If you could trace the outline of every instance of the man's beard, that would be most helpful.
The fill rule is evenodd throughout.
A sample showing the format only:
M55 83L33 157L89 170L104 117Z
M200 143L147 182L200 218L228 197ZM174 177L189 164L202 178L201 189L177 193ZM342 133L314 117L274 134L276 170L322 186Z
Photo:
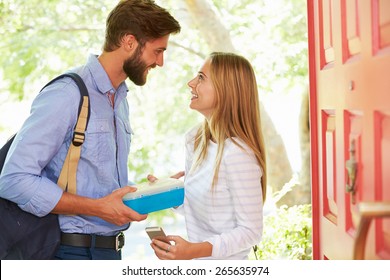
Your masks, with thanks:
M142 52L141 48L142 47L138 46L133 55L133 56L124 61L123 69L126 74L131 81L135 84L139 86L145 85L146 81L146 70L148 67L145 62L141 60Z

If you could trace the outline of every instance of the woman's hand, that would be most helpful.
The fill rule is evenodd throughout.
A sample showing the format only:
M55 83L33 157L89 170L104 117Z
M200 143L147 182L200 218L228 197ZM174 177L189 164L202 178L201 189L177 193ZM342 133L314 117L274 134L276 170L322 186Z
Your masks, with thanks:
M162 260L183 260L192 259L190 252L191 243L178 236L168 236L168 240L173 241L171 244L167 244L167 243L153 238L151 245L157 257Z
M189 242L179 236L167 236L167 237L171 244L155 239L153 239L151 245L157 257L162 260L186 260L203 257L211 256L212 250L212 246L209 242L193 243Z
M185 172L183 171L181 171L177 173L169 177L173 178L178 179L179 179L185 175Z
M172 178L178 179L184 176L185 174L185 172L183 171L181 171L169 177ZM151 174L147 175L147 180L152 183L153 182L157 180L158 178Z

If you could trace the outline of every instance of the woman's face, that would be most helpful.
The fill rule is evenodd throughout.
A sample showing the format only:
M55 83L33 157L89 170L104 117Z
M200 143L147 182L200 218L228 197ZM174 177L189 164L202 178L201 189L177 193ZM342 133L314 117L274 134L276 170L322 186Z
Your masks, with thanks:
M190 109L196 110L202 114L208 119L211 115L211 114L215 107L215 91L214 87L210 78L210 66L211 62L209 58L204 64L198 73L198 75L190 81L189 80L188 85L191 89L191 95Z

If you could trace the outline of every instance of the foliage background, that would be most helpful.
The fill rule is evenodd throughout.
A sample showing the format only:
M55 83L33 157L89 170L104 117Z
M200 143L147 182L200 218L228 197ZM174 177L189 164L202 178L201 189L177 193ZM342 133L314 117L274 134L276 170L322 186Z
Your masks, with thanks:
M258 79L260 98L285 142L295 172L300 172L301 162L299 150L298 119L302 95L305 90L307 82L307 45L305 0L201 0L193 1L161 0L156 2L170 11L182 24L182 33L171 37L171 41L166 55L164 68L149 72L148 83L143 87L137 87L129 82L129 101L131 109L130 117L134 134L129 161L130 179L136 182L142 181L149 172L159 177L168 176L183 169L183 134L202 119L200 115L188 109L190 94L187 83L195 74L206 56L212 51L204 34L190 17L188 2L204 2L218 17L223 26L229 31L230 40L238 53L248 58L252 63ZM10 134L17 131L28 114L29 106L39 90L48 80L70 68L84 63L89 53L99 54L104 38L105 19L109 11L116 5L117 1L107 0L28 0L0 0L0 91L0 139L2 144ZM167 210L154 217L160 221L164 215L170 215ZM265 228L283 222L267 221ZM288 215L287 210L279 209L278 215Z
M43 84L48 80L71 67L84 63L89 53L99 53L104 37L105 18L117 1L103 0L69 0L65 2L57 0L12 0L0 0L0 7L0 49L2 54L0 58L2 84L0 88L2 97L7 95L7 101L14 100L32 99ZM210 51L200 32L191 20L184 1L162 0L157 2L171 11L181 22L183 30L179 35L172 36L171 44L168 50L164 68L152 72L145 87L136 87L128 82L130 89L129 101L133 110L131 114L136 143L132 151L134 155L130 163L136 180L143 178L143 172L137 172L147 167L161 165L155 161L157 153L164 164L163 172L171 171L170 154L163 151L174 151L176 138L200 120L200 115L188 110L189 92L187 84ZM252 62L258 77L259 91L263 100L277 96L295 96L299 100L307 81L305 6L304 1L269 0L251 1L226 0L216 1L208 0L209 4L229 32L233 44L239 53L245 56ZM142 163L136 160L142 158ZM149 159L154 161L144 162Z

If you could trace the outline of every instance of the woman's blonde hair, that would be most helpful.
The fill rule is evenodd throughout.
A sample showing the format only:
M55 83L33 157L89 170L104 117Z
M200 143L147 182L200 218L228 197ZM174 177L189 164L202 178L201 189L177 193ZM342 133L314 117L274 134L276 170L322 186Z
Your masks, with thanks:
M218 174L224 148L225 140L229 139L237 145L241 147L233 137L238 138L251 148L262 170L262 175L261 182L264 201L266 197L267 180L266 157L263 137L261 129L260 110L256 78L252 67L248 60L241 56L230 53L213 52L210 56L210 77L215 90L215 108L209 119L206 119L197 132L195 139L195 158L194 169L196 169L207 156L207 150L210 140L215 141L218 145L212 187L216 185L218 178Z

